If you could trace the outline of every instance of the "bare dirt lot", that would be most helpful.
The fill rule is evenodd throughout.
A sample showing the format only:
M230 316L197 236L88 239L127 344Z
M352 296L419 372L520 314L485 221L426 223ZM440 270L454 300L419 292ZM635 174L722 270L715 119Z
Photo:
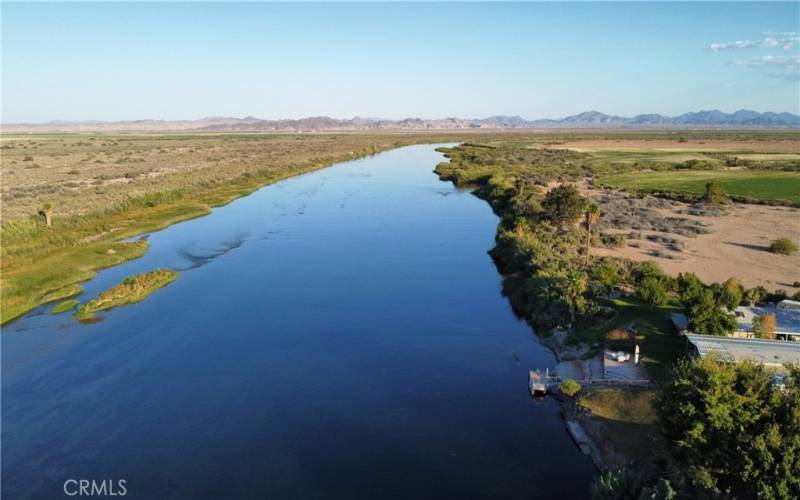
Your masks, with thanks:
M622 228L610 229L606 232L626 235L626 245L621 248L593 248L593 254L617 256L639 261L652 260L658 262L665 272L674 276L681 272L693 272L706 282L721 282L731 277L738 277L747 287L762 286L770 290L780 289L793 293L798 290L792 284L800 281L800 255L784 256L771 253L767 249L771 241L780 238L789 238L796 242L800 241L800 209L795 208L731 203L716 213L712 211L706 212L686 203L660 199L649 210L648 220L668 221L669 231L654 230L638 221L632 224L641 226L631 230ZM596 199L609 193L584 185L580 187L585 195Z

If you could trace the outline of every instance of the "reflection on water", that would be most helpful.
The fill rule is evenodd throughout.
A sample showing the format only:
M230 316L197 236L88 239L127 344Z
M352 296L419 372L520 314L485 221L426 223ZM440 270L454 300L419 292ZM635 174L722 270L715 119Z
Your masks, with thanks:
M82 302L131 275L161 267L183 270L179 279L140 303L100 313L101 323L80 324L70 314L48 315L42 307L4 329L2 336L2 460L3 498L58 498L66 478L126 479L128 498L342 498L585 498L593 467L568 438L553 400L532 401L527 394L527 370L552 366L553 358L512 311L500 292L500 279L487 253L493 242L497 220L486 203L437 179L430 169L442 158L432 147L418 145L351 162L275 184L201 217L149 235L150 251L141 258L104 271L85 285Z

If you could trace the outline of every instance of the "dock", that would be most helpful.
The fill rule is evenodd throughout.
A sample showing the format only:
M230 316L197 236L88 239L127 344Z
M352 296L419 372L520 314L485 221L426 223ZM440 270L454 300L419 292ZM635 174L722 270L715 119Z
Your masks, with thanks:
M558 384L558 377L550 375L548 367L544 374L537 370L531 370L529 373L529 390L532 396L545 396L549 391L550 387Z

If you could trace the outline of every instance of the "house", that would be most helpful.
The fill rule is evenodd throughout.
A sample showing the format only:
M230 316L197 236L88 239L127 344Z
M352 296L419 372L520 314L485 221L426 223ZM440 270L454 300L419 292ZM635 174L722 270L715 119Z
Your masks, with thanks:
M739 362L748 360L781 370L785 364L800 364L800 342L788 341L734 338L730 337L693 334L686 334L688 350L690 354L703 358L712 353L716 354L722 362Z
M753 338L753 320L757 317L766 314L775 314L776 318L777 328L776 335L778 339L787 340L800 341L800 302L791 300L784 300L775 305L770 305L761 307L755 306L740 306L735 309L737 324L737 329L734 336L742 338Z
M800 301L797 301L788 299L784 299L777 304L778 308L789 310L800 311Z

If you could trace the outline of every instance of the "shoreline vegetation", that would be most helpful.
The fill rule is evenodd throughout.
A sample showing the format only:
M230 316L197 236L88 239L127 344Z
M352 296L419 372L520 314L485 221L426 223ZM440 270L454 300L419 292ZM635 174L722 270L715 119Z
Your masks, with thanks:
M769 452L736 440L737 430L719 421L703 419L718 412L736 413L742 400L753 407L797 405L800 383L792 380L783 391L771 388L769 370L748 363L719 370L717 359L686 360L685 344L668 319L671 312L685 312L692 330L707 335L726 335L736 327L733 309L741 303L760 304L787 298L783 291L770 292L762 287L747 289L733 276L723 283L704 284L694 273L684 272L674 278L665 274L655 262L596 255L591 250L607 244L599 222L612 215L582 196L576 186L599 176L655 170L681 175L687 164L615 164L597 160L597 155L565 149L504 143L468 143L452 148L438 148L450 160L436 165L435 173L487 201L499 218L495 247L489 251L503 279L503 291L517 314L530 323L560 361L571 359L590 360L602 356L603 350L640 347L644 369L655 385L643 388L570 388L559 396L566 427L580 448L589 453L602 473L592 488L592 498L614 498L627 488L633 498L674 498L675 490L687 497L741 493L787 499L786 492L800 492L800 480L784 474L800 465L796 452L800 444L795 438L773 439ZM788 433L800 431L800 415L788 416L778 411L760 416L745 433L760 444L779 428ZM721 210L728 197L712 180L699 195L688 189L672 199L692 198L697 211ZM793 183L800 182L800 161L759 166L765 170L776 169ZM728 454L767 457L769 463L750 464L724 471ZM706 444L698 436L697 425L703 425L723 443L722 449L701 451ZM689 234L705 228L674 219L666 221ZM785 204L785 200L762 193L760 203ZM726 166L702 166L709 178ZM669 489L672 496L638 496ZM697 413L691 418L679 418L688 407ZM720 398L712 392L719 388L728 392ZM800 368L788 368L796 376L800 376Z
M73 315L80 320L93 319L96 312L102 311L130 304L138 303L159 289L166 286L178 278L178 273L170 269L158 269L137 275L127 277L120 283L108 289L78 308ZM73 301L72 309L78 302Z
M406 145L437 142L456 142L456 137L444 134L387 134L325 134L304 135L274 134L175 134L171 135L65 134L2 136L2 165L5 184L3 192L4 216L2 223L2 293L0 297L0 324L4 324L41 305L75 296L83 291L79 283L91 279L98 271L142 256L147 250L147 241L126 242L122 240L165 228L173 224L206 215L213 209L281 180ZM41 183L29 186L8 186L40 175ZM173 170L159 172L166 161L179 165ZM81 169L90 174L80 182L71 179L82 176ZM54 182L48 175L53 175L62 183Z

